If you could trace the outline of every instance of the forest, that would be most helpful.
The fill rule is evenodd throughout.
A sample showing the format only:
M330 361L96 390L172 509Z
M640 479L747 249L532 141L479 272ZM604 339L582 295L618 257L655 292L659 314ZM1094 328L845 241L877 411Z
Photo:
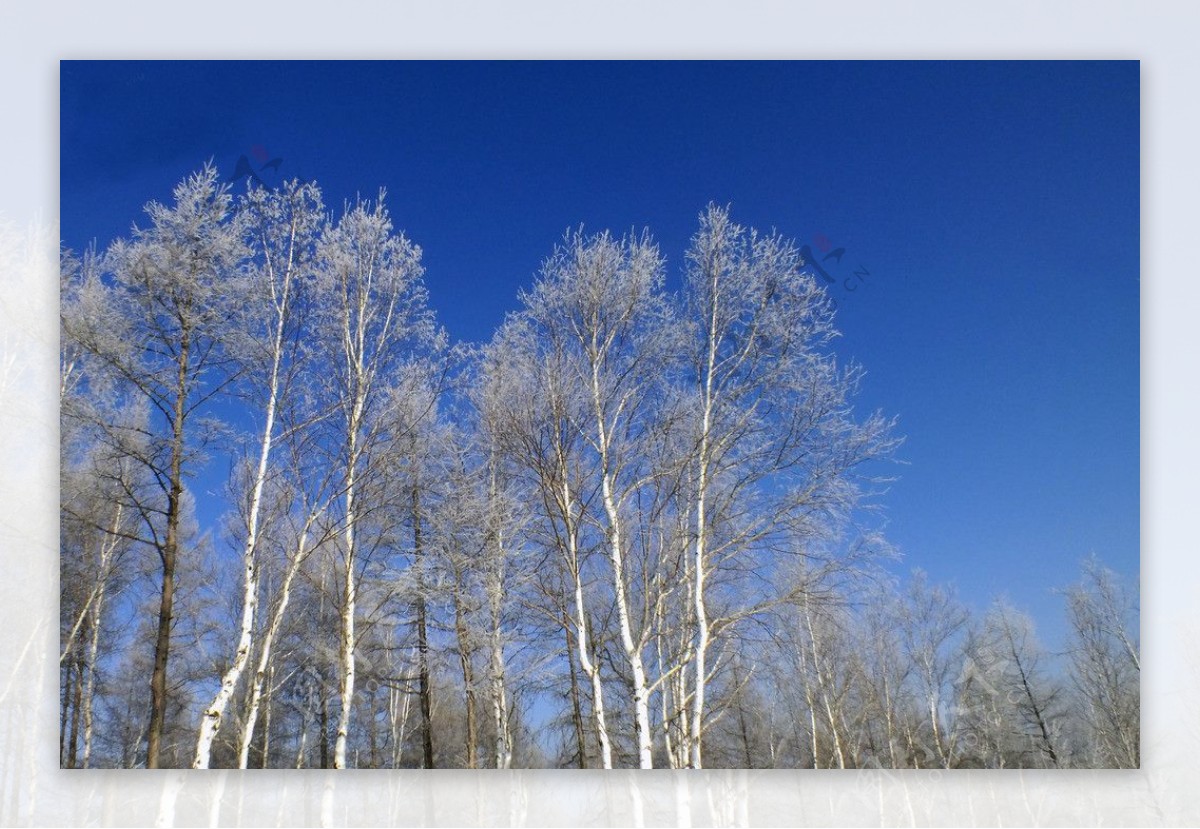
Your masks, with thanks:
M790 239L737 225L729 208L708 205L673 270L650 233L566 232L487 343L452 342L429 303L420 247L391 223L384 193L330 209L315 182L233 188L210 163L176 185L170 205L151 201L133 231L102 249L61 251L60 763L63 768L1127 768L1140 766L1138 591L1094 557L1080 563L1077 583L1057 586L1067 640L1062 650L1041 643L1032 618L1004 596L976 612L931 573L902 569L878 519L902 440L895 417L855 407L864 368L838 355L833 301Z

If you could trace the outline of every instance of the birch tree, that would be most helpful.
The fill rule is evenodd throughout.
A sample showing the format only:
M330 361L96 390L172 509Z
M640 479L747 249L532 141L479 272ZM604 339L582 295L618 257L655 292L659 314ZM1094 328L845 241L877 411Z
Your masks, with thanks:
M489 697L492 719L493 745L492 758L495 769L509 769L513 763L514 739L509 710L509 659L506 652L516 634L514 619L513 582L525 579L520 541L526 521L521 514L523 499L508 471L508 466L493 435L484 431L480 436L486 490L484 508L484 559L482 578L487 617L486 622Z
M322 449L327 436L329 405L310 370L291 378L290 393L279 397L277 415L280 440L272 444L278 462L264 489L265 525L273 529L255 546L264 547L265 556L255 565L257 582L265 566L273 576L272 590L262 590L259 602L264 603L268 611L252 642L251 652L255 667L249 677L238 742L239 768L247 768L268 678L276 662L276 644L285 632L298 582L313 554L329 545L343 530L331 506L343 495L344 475L339 463ZM297 365L311 366L316 354L292 356ZM307 620L318 630L324 629L324 620L319 611L315 619ZM320 688L323 714L327 709L324 688ZM312 671L311 659L304 667Z
M1071 632L1071 678L1077 693L1090 744L1091 764L1100 767L1137 768L1140 764L1140 644L1131 623L1136 617L1136 596L1121 584L1116 575L1093 558L1084 563L1082 580L1065 593Z
M497 439L478 415L460 415L461 427L450 421L440 425L427 449L441 458L435 503L429 509L431 540L437 551L436 566L442 573L441 582L448 593L465 702L465 752L467 768L477 768L482 762L484 731L491 731L490 764L497 769L510 768L513 758L513 736L510 714L508 647L519 634L520 625L512 610L514 599L510 592L521 577L519 556L520 534L525 522L520 515L521 504ZM491 713L485 728L485 712Z
M862 368L839 357L833 304L790 240L737 225L726 208L708 206L681 262L678 293L667 292L665 259L648 234L567 233L485 346L449 348L427 304L420 250L394 228L383 202L358 200L326 217L315 184L251 190L237 205L209 166L177 185L171 205L149 204L149 224L98 253L62 254L61 420L60 757L63 766L497 767L550 764L590 767L1003 767L1136 766L1140 761L1137 594L1094 560L1064 596L1071 638L1062 671L1035 639L1032 618L1001 602L976 622L952 592L919 573L901 590L878 564L888 545L870 526L875 466L896 448L892 420L855 409ZM232 471L225 494L212 492L210 456ZM214 554L213 529L229 537L231 556ZM219 528L196 521L223 512Z
M859 496L852 473L867 460L886 456L897 444L890 434L892 424L877 413L857 422L851 408L861 369L840 367L829 347L835 337L832 302L804 267L797 247L777 234L761 234L733 223L728 209L708 206L687 255L683 301L689 339L685 360L684 391L691 411L685 513L691 522L690 596L693 606L691 709L686 744L690 767L701 768L709 651L714 630L733 621L711 619L708 581L722 568L752 566L761 574L780 545L812 553L837 532L836 518L847 515ZM756 612L751 608L737 608L742 617Z
M642 612L634 606L636 574L655 574L652 561L630 562L639 535L631 525L630 511L652 475L643 462L638 443L652 427L652 401L661 375L653 365L663 354L664 337L670 333L662 290L664 274L661 256L647 235L617 240L606 233L589 237L581 233L571 234L544 264L537 285L523 298L530 315L543 329L557 328L571 345L572 356L567 368L586 391L587 420L576 425L595 458L602 510L597 516L603 533L620 644L628 671L639 767L653 767L649 696L652 690L644 655L650 629L644 613L653 602L652 589L640 593ZM641 548L638 555L653 555L652 550Z
M912 694L914 666L907 657L900 632L902 616L894 586L890 581L869 588L863 603L864 609L861 627L863 662L862 680L867 711L873 728L881 732L872 752L875 763L891 768L901 768L907 763L907 748L914 744L912 714L917 709Z
M435 588L427 574L421 585L429 594L444 592L450 607L455 647L462 684L465 720L463 753L466 768L479 768L480 758L479 689L477 654L482 645L481 615L484 603L481 579L487 546L484 520L487 510L486 494L480 474L483 470L474 464L466 431L440 423L427 447L441 459L434 468L439 478L434 502L425 501L428 517L429 571L438 572L441 591Z
M185 473L193 458L191 429L200 408L228 382L217 332L226 316L223 284L236 269L244 251L239 232L230 220L231 198L211 164L174 187L172 207L151 201L146 207L150 225L134 229L131 240L114 242L103 259L111 284L109 313L93 316L75 338L149 406L155 416L147 453L136 457L155 481L159 492L153 501L140 500L133 506L162 564L154 664L150 682L151 698L147 767L157 769L169 690L168 667Z
M129 577L123 564L137 536L133 510L126 508L127 494L140 490L131 458L119 448L114 436L144 423L144 411L128 401L92 363L93 359L75 336L90 331L90 315L107 304L95 252L90 250L81 261L65 250L61 263L60 300L60 454L61 578L60 611L63 629L59 663L70 670L78 665L76 716L83 719L82 767L90 765L93 704L105 611Z
M481 373L478 404L488 431L501 449L528 478L541 519L541 531L533 531L561 562L566 589L561 620L572 679L576 660L591 689L592 722L602 768L613 768L612 738L609 731L601 666L595 651L587 577L592 549L586 537L585 518L600 496L578 425L588 421L587 398L570 363L570 341L566 331L529 315L513 315L499 329L485 353ZM553 598L550 623L559 624L557 598ZM580 738L579 761L586 764L586 747Z
M257 461L250 481L242 557L242 610L239 633L232 660L221 679L218 691L203 713L192 768L208 768L212 743L221 725L222 717L250 657L259 596L258 551L263 494L270 469L272 444L277 439L276 418L281 397L288 393L297 369L297 345L302 334L296 315L297 297L311 264L322 215L320 192L312 185L292 182L277 190L252 189L239 204L247 246L253 254L252 264L237 287L228 334L229 346L247 378L247 402L259 408L263 419Z
M334 754L334 768L347 767L347 743L354 697L358 561L357 532L363 507L355 500L361 488L379 473L374 452L379 446L382 422L379 415L392 375L412 350L430 346L438 336L426 303L419 249L394 229L381 195L375 203L360 201L348 207L337 223L326 226L318 245L316 289L320 301L317 337L326 359L328 404L336 415L331 421L334 431L330 437L343 469L341 554L342 558L341 633L339 648L339 695L341 703Z
M60 604L64 631L59 663L67 666L67 678L74 667L74 707L67 767L90 767L94 730L94 712L99 663L111 606L131 579L127 564L133 546L134 518L120 494L136 487L129 477L133 471L130 458L106 456L101 447L95 445L79 464L64 458L62 477L61 572L62 589ZM82 727L82 752L76 764L76 732Z
M918 764L935 763L946 768L950 767L953 747L943 725L944 705L948 696L952 679L958 675L959 638L969 618L965 609L946 587L929 585L927 576L921 571L915 571L902 609L901 630L907 657L912 661L923 700L924 712L931 748L921 741L916 747L925 758L916 757Z

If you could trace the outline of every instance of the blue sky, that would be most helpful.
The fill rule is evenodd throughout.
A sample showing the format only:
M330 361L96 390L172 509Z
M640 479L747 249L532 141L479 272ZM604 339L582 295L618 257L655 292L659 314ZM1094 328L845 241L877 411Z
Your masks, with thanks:
M318 180L330 205L386 187L395 223L423 247L432 304L455 339L486 340L566 228L651 228L675 270L706 202L730 203L739 222L778 230L817 251L846 248L841 262L827 261L839 307L840 353L867 367L860 405L898 415L905 442L885 504L888 535L904 555L902 569L919 565L980 609L1001 592L1035 614L1050 645L1058 645L1062 603L1050 590L1075 580L1080 559L1092 552L1130 579L1138 577L1139 549L1139 67L1136 62L436 63L62 63L61 68L61 220L64 243L76 249L126 233L148 199L169 200L172 185L211 157L228 174L241 156L281 159L280 174Z

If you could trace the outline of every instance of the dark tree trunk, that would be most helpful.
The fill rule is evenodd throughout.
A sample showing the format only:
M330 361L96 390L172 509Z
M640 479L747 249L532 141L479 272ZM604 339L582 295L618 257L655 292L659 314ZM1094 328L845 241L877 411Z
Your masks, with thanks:
M423 758L424 768L435 768L434 760L432 730L432 709L428 652L427 612L423 566L423 549L420 507L419 485L414 481L412 493L412 509L414 544L414 552L417 568L418 581L417 612L419 667L419 690L423 737Z
M167 701L167 672L173 612L174 587L179 537L179 528L182 503L182 472L190 339L189 331L185 330L181 336L176 390L173 415L166 536L165 541L159 551L162 564L161 595L153 671L151 679L151 713L147 743L147 768L159 768L161 744Z
M464 588L460 581L455 597L455 627L465 692L466 716L466 768L474 769L478 767L477 754L478 739L477 734L476 703L469 637L465 621L461 592Z
M328 709L328 703L326 695L322 693L319 718L320 722L320 768L325 769L329 769L329 743L328 738L329 734Z
M71 705L73 686L73 673L75 666L75 660L67 660L63 666L64 672L62 682L62 689L60 715L60 767L67 767L67 739L69 715Z
M570 688L570 696L572 707L572 715L577 745L577 764L580 769L587 769L587 746L576 665L574 636L569 621L564 621L564 630L566 635L567 659L569 668Z
M67 768L77 768L78 764L79 728L80 724L82 704L82 695L85 671L85 664L82 657L76 661L75 679L73 694L73 706L68 744Z

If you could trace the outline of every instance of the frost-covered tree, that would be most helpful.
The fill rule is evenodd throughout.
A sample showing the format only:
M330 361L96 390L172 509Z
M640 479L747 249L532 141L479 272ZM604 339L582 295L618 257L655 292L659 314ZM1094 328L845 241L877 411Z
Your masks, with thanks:
M605 689L593 633L596 589L589 581L595 545L590 543L586 519L600 497L593 462L577 424L588 422L588 405L584 387L576 382L570 364L570 341L565 331L553 326L542 329L537 322L521 314L506 319L485 351L478 389L478 404L491 439L527 485L536 519L529 524L530 539L552 552L545 564L558 570L556 580L545 572L539 580L547 589L551 625L561 624L565 639L579 764L587 765L587 753L581 695L575 681L575 664L579 666L590 688L591 722L600 767L613 768L613 752L605 701Z
M314 185L292 182L277 190L253 189L239 203L239 224L252 257L248 268L228 285L230 319L226 334L226 347L245 379L245 401L263 417L256 462L246 483L247 497L242 562L242 611L237 641L228 667L213 698L202 715L193 768L208 768L212 742L220 729L222 718L251 654L259 594L259 541L264 492L271 469L273 443L278 439L277 410L284 405L300 367L298 344L304 333L298 308L303 308L301 293L313 262L316 239L324 216L320 193Z
M737 225L728 209L709 205L678 267L678 291L669 291L667 262L649 234L567 233L486 344L449 347L428 304L419 249L394 227L383 202L358 200L329 216L315 183L251 189L236 203L209 165L177 186L171 205L149 204L149 224L97 254L61 255L62 537L59 753L63 766L460 767L1002 767L1136 766L1139 758L1136 596L1096 562L1065 595L1071 637L1062 665L1035 640L1031 618L1002 603L976 621L951 591L918 572L900 587L883 562L891 548L872 524L874 462L896 449L891 420L854 408L862 369L840 357L832 303L790 240ZM229 469L225 491L216 493L211 472Z
M939 585L930 585L925 572L917 571L913 575L901 609L900 630L907 656L913 665L923 709L924 726L913 749L913 760L920 767L936 765L948 768L951 764L953 747L945 722L952 695L952 683L961 671L961 639L969 618L968 612L949 588Z
M977 630L972 631L966 644L964 666L956 684L955 731L964 747L957 750L957 765L978 763L987 767L1058 768L1065 764L1062 749L1063 714L1061 689L1047 674L1045 653L1035 638L1032 619L1005 602L999 602L992 607Z
M656 476L643 450L655 427L654 396L660 392L660 364L670 329L662 284L664 276L661 255L647 235L617 239L607 234L590 235L571 233L544 264L534 289L523 297L528 318L548 337L564 344L566 378L582 388L585 405L582 420L574 425L595 460L594 468L600 491L599 507L592 517L604 539L618 637L628 679L639 767L653 767L650 698L653 680L648 676L645 653L650 637L649 613L662 586L656 560L664 551L649 531L641 533L639 509Z
M1065 592L1071 629L1071 677L1080 701L1080 707L1090 745L1089 765L1101 767L1138 768L1140 763L1140 648L1135 625L1137 606L1136 595L1123 585L1113 572L1093 558L1085 562L1082 581Z
M168 667L185 473L195 454L193 427L201 408L230 381L220 343L222 326L228 317L225 286L245 254L240 232L231 220L232 201L215 168L209 164L174 187L172 206L151 201L146 207L149 225L135 228L130 239L116 241L104 255L105 289L72 331L73 339L135 396L147 404L152 414L141 450L131 456L157 484L153 498L138 497L129 506L140 518L141 531L160 558L161 574L154 664L150 682L151 710L147 741L147 767L157 768L169 693Z
M709 205L688 251L683 300L688 341L684 359L684 401L689 414L683 512L688 518L691 548L687 568L694 632L689 640L692 668L690 725L685 739L689 766L701 768L710 649L714 633L779 597L768 594L747 605L732 605L726 618L712 618L709 581L749 569L765 580L779 551L791 549L810 556L837 534L838 523L855 505L859 492L853 477L856 467L892 451L891 423L877 413L857 423L851 410L861 368L841 368L830 348L835 335L832 306L824 290L803 269L804 263L796 246L776 234L761 234L733 223L728 209Z
M326 225L318 244L314 285L314 342L321 352L324 384L321 393L331 413L329 447L342 468L341 607L341 640L339 644L339 694L341 706L334 755L335 768L345 768L355 685L357 592L360 570L358 534L363 513L372 506L357 502L359 492L381 474L382 464L375 451L383 445L384 410L394 378L413 354L434 348L440 336L427 305L419 248L394 229L381 193L377 202L359 201L347 208L337 222Z

